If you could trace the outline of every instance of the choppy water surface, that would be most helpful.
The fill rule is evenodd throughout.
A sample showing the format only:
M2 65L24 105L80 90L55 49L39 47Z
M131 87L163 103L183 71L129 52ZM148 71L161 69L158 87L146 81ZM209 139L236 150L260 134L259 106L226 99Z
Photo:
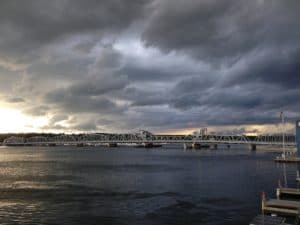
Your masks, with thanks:
M62 225L67 224L82 225L105 224L120 225L134 224L145 225L176 224L229 225L236 225L249 224L249 220L260 211L260 191L266 191L269 197L274 196L278 178L284 179L284 169L282 164L275 164L272 160L275 154L258 152L252 153L244 149L184 152L181 148L176 146L148 150L125 147L110 149L103 147L80 148L74 147L0 147L0 224L53 224ZM288 186L295 186L296 165L288 165L286 169Z

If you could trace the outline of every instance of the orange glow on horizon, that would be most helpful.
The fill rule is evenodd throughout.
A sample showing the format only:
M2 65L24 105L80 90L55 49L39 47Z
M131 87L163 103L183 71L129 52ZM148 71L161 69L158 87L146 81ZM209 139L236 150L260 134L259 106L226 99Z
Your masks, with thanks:
M47 124L48 119L46 118L41 117L35 118L28 116L19 111L14 109L4 108L0 108L0 118L1 123L0 128L0 133L15 133L32 132L36 132L41 131L40 128L45 125Z

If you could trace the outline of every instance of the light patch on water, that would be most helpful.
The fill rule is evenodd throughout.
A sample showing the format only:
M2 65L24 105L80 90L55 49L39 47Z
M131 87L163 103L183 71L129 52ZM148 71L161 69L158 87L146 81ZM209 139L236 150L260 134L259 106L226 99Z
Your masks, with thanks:
M11 184L10 188L17 189L56 189L56 187L55 185L51 185L39 182L29 181L16 181Z

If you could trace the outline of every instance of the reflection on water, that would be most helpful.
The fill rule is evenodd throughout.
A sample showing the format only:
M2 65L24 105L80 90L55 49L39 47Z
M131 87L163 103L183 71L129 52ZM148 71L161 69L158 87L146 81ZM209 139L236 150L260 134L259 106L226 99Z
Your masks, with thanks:
M184 152L181 148L175 148L171 147L151 150L120 147L115 149L107 149L103 147L86 148L58 147L46 148L13 147L9 148L0 148L0 224L115 224L171 224L236 225L247 224L260 210L260 191L266 191L270 197L275 197L275 188L278 179L284 180L285 176L283 172L285 169L287 186L294 187L297 167L292 164L283 169L283 164L277 164L272 161L275 153L254 153L244 149Z

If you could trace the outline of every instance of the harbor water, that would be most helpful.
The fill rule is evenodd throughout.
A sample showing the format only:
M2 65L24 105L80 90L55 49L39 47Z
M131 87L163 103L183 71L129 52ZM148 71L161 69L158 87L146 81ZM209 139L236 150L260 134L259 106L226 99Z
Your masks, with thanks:
M275 197L275 188L279 179L289 187L296 187L295 181L297 166L293 164L286 165L275 163L273 159L277 153L263 152L252 152L242 147L227 149L188 151L183 151L182 146L168 146L150 149L127 147L110 148L106 147L79 147L66 146L62 147L0 147L0 224L5 225L19 224L96 225L167 225L180 225L184 224L195 225L247 225L251 219L260 212L261 203L260 199L262 190L266 192L268 197Z

